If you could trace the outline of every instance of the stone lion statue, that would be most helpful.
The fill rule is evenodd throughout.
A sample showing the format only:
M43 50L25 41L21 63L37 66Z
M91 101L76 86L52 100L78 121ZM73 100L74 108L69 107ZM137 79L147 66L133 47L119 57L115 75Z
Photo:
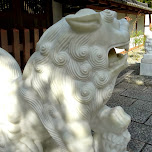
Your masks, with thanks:
M123 69L127 67L127 55L116 54L114 47L127 49L128 47L130 36L129 37L128 23L125 19L117 20L117 15L115 11L106 10L99 12L89 9L82 9L73 15L69 15L62 19L57 23L49 28L42 36L37 44L35 52L28 61L22 74L19 66L12 56L2 49L0 49L0 66L1 72L0 83L0 98L1 96L0 107L1 116L0 119L0 151L7 152L96 152L126 152L127 145L130 139L130 135L127 129L131 119L124 111L121 107L109 108L106 104L113 91L117 76Z

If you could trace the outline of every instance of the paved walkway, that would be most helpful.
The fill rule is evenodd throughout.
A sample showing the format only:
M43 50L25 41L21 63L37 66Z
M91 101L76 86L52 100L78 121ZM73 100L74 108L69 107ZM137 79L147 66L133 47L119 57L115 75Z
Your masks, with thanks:
M132 139L131 140L128 146L128 148L129 152L152 152L152 77L140 76L139 73L139 64L134 64L136 65L129 66L126 70L122 71L119 76L112 96L108 103L109 106L113 107L118 106L122 106L127 113L132 117L132 121L130 126L129 127L129 131L131 134Z

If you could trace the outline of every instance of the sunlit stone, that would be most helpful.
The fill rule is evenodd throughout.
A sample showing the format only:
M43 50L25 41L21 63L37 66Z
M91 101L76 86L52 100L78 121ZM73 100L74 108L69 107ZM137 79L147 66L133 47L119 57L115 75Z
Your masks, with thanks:
M19 66L12 56L2 49L0 49L0 95L1 99L0 104L0 151L9 152L114 152L126 152L127 145L130 139L130 135L127 128L130 123L130 116L120 107L110 108L105 105L110 97L114 88L115 82L118 75L123 69L127 67L127 59L126 55L120 55L116 54L113 48L128 48L129 40L129 27L128 22L124 19L118 21L116 18L116 12L108 10L103 11L98 13L90 9L83 9L74 15L68 15L54 25L47 29L40 39L37 44L35 53L31 57L26 65L22 74ZM92 131L94 132L92 136Z
M143 57L141 61L140 68L140 75L152 76L152 31L151 33L150 29L148 34L150 35L147 35L147 38L145 42L145 50L146 52Z

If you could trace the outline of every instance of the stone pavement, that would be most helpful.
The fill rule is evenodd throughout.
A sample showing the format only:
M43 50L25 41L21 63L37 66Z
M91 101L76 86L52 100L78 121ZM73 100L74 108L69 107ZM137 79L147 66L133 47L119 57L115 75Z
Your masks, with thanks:
M139 64L135 64L128 67L128 68L121 72L117 80L117 82L112 96L108 102L109 107L122 106L127 113L132 117L132 121L129 127L129 131L131 134L131 140L128 146L128 151L131 152L152 152L152 77L142 76L139 75Z

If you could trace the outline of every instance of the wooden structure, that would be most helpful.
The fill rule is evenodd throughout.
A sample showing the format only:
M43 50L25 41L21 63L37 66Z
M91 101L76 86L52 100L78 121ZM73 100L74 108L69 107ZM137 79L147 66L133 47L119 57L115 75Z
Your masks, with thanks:
M151 19L152 9L148 7L148 4L146 3L142 3L135 0L55 0L57 1L61 3L62 3L63 7L63 16L64 16L70 13L74 13L78 11L80 9L85 8L89 8L93 9L97 11L101 11L105 9L109 9L115 11L119 13L124 13L126 17L129 14L135 14L137 19L139 14L142 15L149 14L149 18L150 22L148 26L151 28ZM137 20L136 22L136 33L137 31Z
M135 0L55 0L57 1L63 5L63 12L64 16L68 14L74 13L83 8L90 8L95 10L96 11L101 11L107 9L109 9L117 12L118 14L118 18L122 18L125 17L129 19L130 19L130 34L133 35L134 35L134 31L137 34L140 30L144 35L144 31L146 27L151 28L151 17L152 9L148 7L148 4L146 3L142 3ZM149 23L148 25L146 24L145 26L145 14L149 14ZM132 47L133 46L129 47L132 48Z
M0 20L1 18L0 27L0 47L1 47L13 55L23 70L23 68L30 56L35 50L36 43L37 43L40 37L45 30L53 24L52 7L52 0L1 0L0 3Z
M126 13L137 14L140 10L140 13L145 14L150 14L152 13L152 9L148 7L149 6L145 3L142 3L135 0L55 0L63 4L64 9L64 13L69 13L77 11L82 8L87 8L85 7L91 8L96 10L100 10L109 9L122 13Z
M34 1L28 0L1 0L0 3L0 16L1 20L0 24L0 28L6 29L17 28L21 29L22 28L46 28L52 25L52 1L50 0L32 0Z
M0 25L0 46L12 54L18 62L23 69L25 64L30 56L35 50L35 46L40 37L46 28L47 28L53 24L52 4L52 0L0 0L0 16L1 20ZM63 16L70 13L74 13L80 9L85 8L91 8L95 10L99 10L110 9L121 13L130 14L134 14L138 15L138 13L143 14L152 14L152 9L148 8L146 4L141 3L134 0L54 0L62 4ZM151 17L150 22L148 26L151 25ZM136 28L137 30L137 25Z
M133 14L138 15L139 13L143 15L146 14L152 14L152 9L148 7L148 4L146 3L142 3L135 0L55 0L57 1L61 3L62 3L63 7L63 15L69 14L70 13L74 13L78 11L79 9L86 8L90 8L95 10L99 10L101 11L105 9L110 9L119 13L125 13L127 17L127 14ZM149 20L151 21L151 19ZM149 23L151 24L151 22Z
M93 4L92 6L88 5L87 6L87 7L91 7L93 8L98 7L95 9L101 9L102 6L102 9L110 9L116 11L120 13L133 14L138 14L140 12L142 14L148 14L152 13L152 9L148 7L149 6L145 3L141 3L134 0L127 0L129 1L123 0L98 0L98 5ZM95 2L95 0L90 0L93 2Z
M21 67L23 69L30 56L35 50L36 44L38 41L40 37L46 29L45 28L41 30L37 29L34 29L32 30L32 34L30 34L30 30L29 29L25 29L21 30L15 29L10 30L10 31L3 29L0 30L0 36L1 42L0 44L2 48L6 50L11 54L12 54L17 61ZM10 37L8 37L8 35L12 37L11 38L12 41L10 41Z

